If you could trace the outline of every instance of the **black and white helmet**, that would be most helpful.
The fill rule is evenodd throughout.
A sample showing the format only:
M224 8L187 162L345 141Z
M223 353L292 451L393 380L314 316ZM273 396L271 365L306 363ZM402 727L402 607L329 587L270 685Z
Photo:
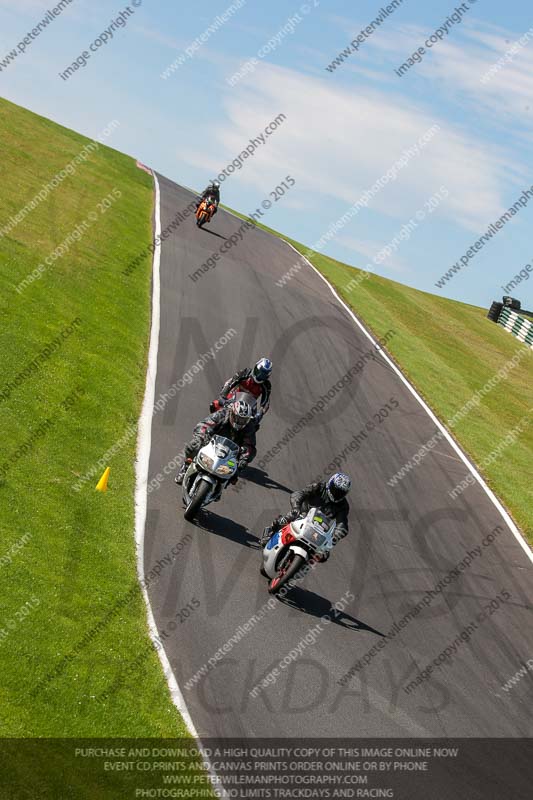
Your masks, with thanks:
M211 185L215 188L218 189L220 188L220 184L219 181L215 180L214 180Z
M233 402L229 406L229 421L232 427L236 430L243 430L253 417L253 411L250 405L245 400L238 400Z
M338 502L346 496L351 487L351 480L347 474L338 472L332 475L327 482L326 487L327 495L332 502Z
M264 383L270 376L272 372L272 363L269 358L263 357L256 363L252 369L252 377L255 382L259 384Z

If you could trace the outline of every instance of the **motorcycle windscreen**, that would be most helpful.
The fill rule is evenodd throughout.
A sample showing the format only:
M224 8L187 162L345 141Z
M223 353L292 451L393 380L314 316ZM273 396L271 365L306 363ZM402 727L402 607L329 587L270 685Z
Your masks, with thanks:
M324 547L328 541L328 536L318 531L312 526L307 526L304 531L302 536L300 537L310 543L313 547L318 548Z

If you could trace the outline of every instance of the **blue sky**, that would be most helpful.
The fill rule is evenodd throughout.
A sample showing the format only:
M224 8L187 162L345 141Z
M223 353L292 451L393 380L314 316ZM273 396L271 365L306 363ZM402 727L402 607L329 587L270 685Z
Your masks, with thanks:
M440 290L434 284L533 182L532 156L533 88L533 16L526 0L506 4L492 0L466 0L463 17L400 78L394 71L462 4L446 1L405 0L333 73L325 68L376 17L387 2L335 0L282 1L236 0L230 19L209 33L209 26L232 5L232 0L218 0L205 4L142 1L122 27L67 82L58 77L116 18L127 3L75 0L0 75L0 95L89 136L96 136L113 118L121 122L107 143L135 156L177 182L199 189L230 162L281 112L287 119L222 185L222 201L243 212L253 211L288 174L297 184L263 216L264 223L310 246L433 125L439 125L438 133L326 245L325 254L418 288L485 307L504 293L501 287L533 260L533 199ZM54 0L0 0L0 62L54 5ZM484 82L480 78L530 29L530 36L497 73ZM398 233L439 192L435 209L400 241ZM163 73L204 31L206 42L164 79ZM513 292L527 309L533 307L531 282L524 281ZM253 70L232 85L228 81L250 58L257 58ZM285 26L276 47L258 57L259 50ZM374 262L377 254L388 246L391 255Z

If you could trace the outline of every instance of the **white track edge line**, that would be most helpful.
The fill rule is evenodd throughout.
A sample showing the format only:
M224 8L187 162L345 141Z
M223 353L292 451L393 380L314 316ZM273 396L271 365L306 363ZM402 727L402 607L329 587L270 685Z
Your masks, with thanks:
M342 299L336 291L334 287L320 271L301 253L288 241L280 237L283 242L299 254L326 284L334 296L345 309L365 335L375 346L378 351L424 409L471 472L500 513L507 525L530 560L533 564L533 552L517 527L499 500L455 441L448 431L394 362L388 356L348 305Z
M145 392L141 411L137 444L135 502L135 536L137 555L137 571L140 582L144 579L144 546L147 505L147 489L150 453L151 449L151 434L157 367L160 324L160 269L161 241L157 239L161 234L160 189L155 171L153 175L155 190L155 239L158 243L154 251L152 273L152 302L151 327ZM158 645L157 649L171 693L172 701L182 715L190 732L197 738L197 733L165 652L161 645L147 589L141 582L142 592L146 604L149 633L152 642Z
M151 449L151 433L158 359L158 352L160 325L160 271L161 249L161 205L160 188L156 173L152 170L155 188L155 240L157 244L154 251L152 273L152 317L145 391L139 422L139 429L137 443L135 499L135 536L137 560L137 571L146 607L149 635L156 648L170 692L172 701L182 717L190 733L198 742L201 750L201 740L196 729L173 670L159 636L147 589L142 582L145 576L144 567L144 549L149 461ZM215 795L223 798L228 796L222 786L213 787ZM217 776L211 767L208 772L211 777ZM209 763L209 758L203 755L204 760Z

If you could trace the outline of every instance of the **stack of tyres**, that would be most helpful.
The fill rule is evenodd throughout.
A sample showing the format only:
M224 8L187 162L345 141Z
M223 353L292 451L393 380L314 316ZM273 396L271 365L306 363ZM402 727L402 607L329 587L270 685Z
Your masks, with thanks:
M487 315L488 319L496 323L498 322L501 312L503 308L503 303L495 301L493 301Z

